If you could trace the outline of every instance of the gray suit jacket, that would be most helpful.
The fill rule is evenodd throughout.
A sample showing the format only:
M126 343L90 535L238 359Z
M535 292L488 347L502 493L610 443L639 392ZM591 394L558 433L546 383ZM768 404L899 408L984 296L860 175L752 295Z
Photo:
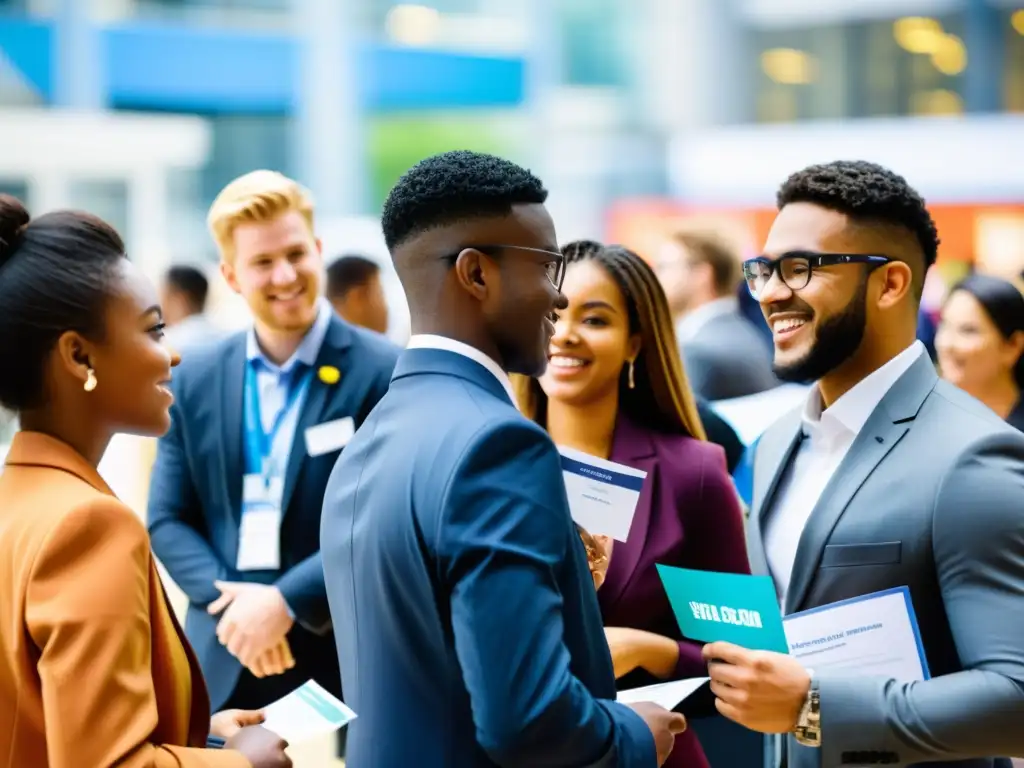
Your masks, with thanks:
M910 684L861 675L820 675L822 748L809 750L788 739L789 768L809 768L880 764L995 768L1009 764L990 755L1024 755L1024 436L971 397L938 378L928 357L923 355L896 383L873 412L816 505L800 539L785 607L786 614L889 588L909 586L932 679ZM801 412L796 410L771 427L760 439L754 461L754 492L747 536L753 573L769 573L762 534L779 481L801 437Z
M749 320L736 311L714 316L701 326L694 338L681 340L681 351L688 380L697 397L710 401L729 399L758 393L776 387L778 382L772 371L771 352Z

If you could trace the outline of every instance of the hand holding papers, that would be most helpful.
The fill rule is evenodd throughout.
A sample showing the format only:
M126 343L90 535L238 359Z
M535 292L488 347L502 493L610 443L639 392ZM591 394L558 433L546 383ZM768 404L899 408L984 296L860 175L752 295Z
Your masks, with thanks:
M908 682L927 678L928 671L908 588L902 587L823 606L782 618L770 578L686 570L658 565L658 569L683 634L693 639L709 641L704 650L718 709L725 716L750 729L764 733L791 732L811 686L809 670L861 676L882 676Z
M296 744L316 736L336 731L357 717L355 713L314 681L310 680L286 696L264 708L265 720L262 726L276 733L291 744Z
M591 534L608 536L620 541L626 541L636 509L646 472L624 465L598 458L567 447L560 447L563 473L572 517L575 522Z

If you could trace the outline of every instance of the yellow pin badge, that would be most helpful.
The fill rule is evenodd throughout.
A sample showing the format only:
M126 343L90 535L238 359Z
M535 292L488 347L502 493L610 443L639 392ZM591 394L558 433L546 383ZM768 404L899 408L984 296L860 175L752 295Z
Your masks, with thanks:
M320 367L318 370L318 377L324 384L331 385L335 385L340 381L341 373L337 367L326 365Z

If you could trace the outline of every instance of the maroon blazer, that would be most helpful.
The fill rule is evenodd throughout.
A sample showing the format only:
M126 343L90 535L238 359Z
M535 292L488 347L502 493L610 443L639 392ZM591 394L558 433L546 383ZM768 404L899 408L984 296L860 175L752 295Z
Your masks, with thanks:
M610 460L647 471L627 542L615 542L605 582L597 594L605 626L629 627L664 635L680 643L679 661L673 680L708 674L701 656L702 643L683 638L655 567L659 564L703 570L749 574L750 570L745 543L743 518L738 496L728 472L722 447L685 436L664 434L643 428L621 415L617 420ZM695 734L689 729L678 737L666 766L673 768L708 768L708 764ZM658 682L641 669L619 680L620 690Z

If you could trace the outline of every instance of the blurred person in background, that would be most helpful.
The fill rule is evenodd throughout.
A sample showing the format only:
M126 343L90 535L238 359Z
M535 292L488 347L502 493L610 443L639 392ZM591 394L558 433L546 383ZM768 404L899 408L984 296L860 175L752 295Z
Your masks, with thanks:
M133 510L116 498L96 469L111 437L118 431L155 436L169 429L172 398L168 385L179 357L163 343L164 322L154 287L128 259L120 236L106 222L87 214L60 210L32 221L19 201L0 195L0 358L0 404L18 414L22 429L15 436L0 479L0 592L0 764L12 768L159 768L277 768L291 765L280 737L254 725L263 720L259 712L223 712L211 718L204 679L190 645L182 634L161 585L143 523ZM208 736L226 741L226 749L207 749Z
M758 439L754 461L754 495L747 536L752 571L772 577L784 616L892 589L908 588L916 621L923 670L896 675L878 663L888 649L879 645L876 662L863 655L862 666L812 670L792 656L716 642L704 647L719 712L744 726L768 735L788 768L823 768L864 763L969 768L1005 768L1010 761L1000 756L1024 754L1024 613L1019 609L1024 585L1024 528L1020 520L1024 493L1024 436L965 393L940 379L915 332L926 273L937 257L939 236L924 200L900 175L869 161L838 161L806 168L791 175L777 191L778 210L762 255L744 262L744 274L775 334L775 371L784 380L815 381L803 405L785 414ZM876 645L896 642L882 635Z
M198 268L187 265L174 265L166 271L161 288L161 304L164 309L168 342L179 354L187 355L192 349L215 342L225 334L211 323L205 312L209 288L209 282L205 274Z
M149 524L155 552L189 601L185 630L198 652L215 704L256 709L276 700L312 678L338 697L342 693L319 548L320 515L326 479L345 444L386 390L399 351L389 341L339 319L321 293L323 270L320 240L315 236L313 200L303 187L275 171L255 171L230 182L215 199L207 220L221 256L221 271L231 289L243 297L254 315L253 327L186 359L175 377L171 429L159 442L149 498Z
M656 263L656 271L667 296L676 324L676 332L689 382L698 397L711 401L729 399L759 393L779 384L772 372L771 357L757 331L740 311L734 292L740 281L740 256L723 239L710 232L681 228L662 244Z
M1014 284L997 277L975 273L953 287L943 307L936 342L941 375L948 381L972 395L1017 429L1024 430L1024 403L1021 396L1024 385L1024 296Z
M327 297L337 313L349 323L383 334L388 331L388 305L381 281L379 264L359 255L344 255L327 266Z
M522 411L547 430L555 444L643 470L647 473L627 542L614 542L602 536L610 562L598 597L620 691L669 680L707 675L700 643L683 638L655 567L657 563L716 572L749 573L741 509L720 447L707 442L679 355L667 301L654 272L640 257L625 248L578 240L562 248L567 268L562 289L569 305L556 311L555 331L549 343L547 371L538 379L516 376L513 381ZM709 765L692 728L679 735L666 765L681 768L705 768Z

